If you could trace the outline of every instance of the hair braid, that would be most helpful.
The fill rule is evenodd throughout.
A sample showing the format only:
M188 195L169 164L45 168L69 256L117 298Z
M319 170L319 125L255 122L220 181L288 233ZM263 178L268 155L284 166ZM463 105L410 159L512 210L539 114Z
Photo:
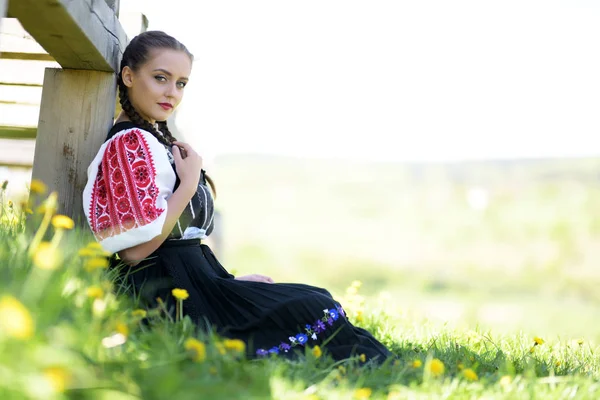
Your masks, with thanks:
M163 133L165 139L171 144L177 140L172 134L169 129L167 123L167 121L157 121L159 131ZM204 176L211 189L213 193L213 195L216 199L216 188L213 180L205 172Z

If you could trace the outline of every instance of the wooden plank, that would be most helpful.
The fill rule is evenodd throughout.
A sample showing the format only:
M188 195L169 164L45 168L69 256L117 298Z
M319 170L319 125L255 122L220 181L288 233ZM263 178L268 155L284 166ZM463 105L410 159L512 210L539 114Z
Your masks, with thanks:
M87 168L103 142L112 124L116 98L116 78L114 73L80 70L47 69L44 79L32 177L41 180L47 184L50 190L57 190L59 198L59 212L69 216L81 225L85 224L82 206L82 193L87 180Z
M19 167L31 167L33 164L35 144L35 140L0 139L0 166Z
M120 4L120 0L105 0L110 9L117 15L117 17L119 16Z
M5 52L0 53L0 59L24 60L43 61L54 61L53 57L46 53L29 53L13 52L9 52L5 51Z
M37 131L37 127L15 126L6 126L0 125L0 139L35 139ZM0 152L4 150L1 146L0 148Z
M63 68L105 71L118 71L120 59L127 43L127 37L117 17L105 1L89 0L20 0L8 2L8 15L18 18L23 27Z
M35 127L38 122L40 110L39 104L33 105L25 105L0 103L0 126L29 127Z

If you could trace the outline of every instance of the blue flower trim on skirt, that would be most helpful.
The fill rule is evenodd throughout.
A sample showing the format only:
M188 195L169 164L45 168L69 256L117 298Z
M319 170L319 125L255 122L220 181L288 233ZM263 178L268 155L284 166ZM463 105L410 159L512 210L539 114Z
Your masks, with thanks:
M327 328L333 326L333 323L339 319L340 315L345 317L345 313L342 307L337 305L332 309L323 309L324 316L319 319L312 325L306 324L305 329L305 333L299 333L294 336L288 337L289 343L284 342L267 350L262 348L257 350L256 353L259 356L266 356L270 354L278 354L281 352L287 353L292 348L298 346L304 346L308 341L309 336L313 340L317 340L317 336L327 330Z

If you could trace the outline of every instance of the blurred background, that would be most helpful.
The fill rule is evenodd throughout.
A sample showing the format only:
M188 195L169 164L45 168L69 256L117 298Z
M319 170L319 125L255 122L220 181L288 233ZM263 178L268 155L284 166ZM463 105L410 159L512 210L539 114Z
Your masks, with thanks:
M362 281L361 293L369 298L379 298L415 316L476 328L531 332L537 335L600 337L597 320L600 292L600 4L592 0L446 1L227 1L121 0L121 19L139 11L148 17L148 29L161 29L181 40L195 55L194 70L183 101L173 121L180 136L198 149L217 184L220 240L214 244L224 266L235 273L264 273L279 281L305 282L329 288L339 294L354 280ZM0 180L11 168L0 166Z

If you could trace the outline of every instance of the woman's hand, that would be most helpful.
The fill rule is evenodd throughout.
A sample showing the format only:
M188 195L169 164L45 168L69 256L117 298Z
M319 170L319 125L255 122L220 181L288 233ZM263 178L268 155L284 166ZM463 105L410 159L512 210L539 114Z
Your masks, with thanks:
M267 283L274 283L273 279L267 276L266 276L259 274L249 274L251 275L247 275L235 278L236 280L251 281Z
M173 142L172 151L178 175L182 185L191 189L195 192L199 182L203 161L201 156L193 150L189 144L182 142L177 141Z

